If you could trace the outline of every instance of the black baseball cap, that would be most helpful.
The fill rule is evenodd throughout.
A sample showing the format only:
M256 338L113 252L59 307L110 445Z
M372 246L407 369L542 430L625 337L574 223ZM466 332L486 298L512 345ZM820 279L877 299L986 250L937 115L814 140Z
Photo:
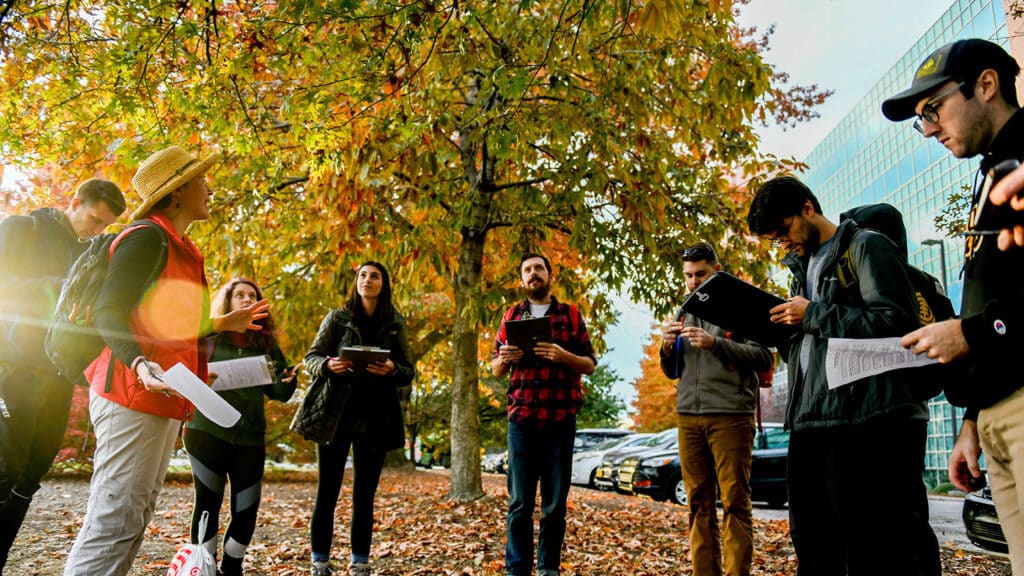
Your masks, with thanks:
M890 121L902 121L915 116L915 106L923 98L950 80L969 82L975 80L985 69L994 69L998 74L1009 70L1014 77L1020 68L1015 60L1000 46L987 40L977 39L966 39L947 44L932 52L916 70L911 87L882 102L882 112Z

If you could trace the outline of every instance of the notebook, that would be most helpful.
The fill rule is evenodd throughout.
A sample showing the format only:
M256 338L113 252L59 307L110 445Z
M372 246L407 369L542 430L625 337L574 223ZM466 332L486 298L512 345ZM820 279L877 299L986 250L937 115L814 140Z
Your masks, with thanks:
M783 298L765 291L726 272L719 271L714 274L685 299L682 306L682 310L726 330L734 333L739 337L751 340L766 346L778 346L800 330L798 326L778 324L771 322L769 310L787 301Z

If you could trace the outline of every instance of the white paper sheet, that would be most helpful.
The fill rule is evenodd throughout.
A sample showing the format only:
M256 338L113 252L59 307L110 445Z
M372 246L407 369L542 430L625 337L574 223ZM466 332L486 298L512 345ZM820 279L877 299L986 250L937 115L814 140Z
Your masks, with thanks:
M273 376L268 355L258 355L209 363L208 369L212 373L216 373L218 377L211 386L214 391L234 389L255 386L267 385L273 383Z
M858 339L829 338L826 356L826 376L829 389L833 389L871 376L898 369L918 367L938 363L936 359L931 359L924 355L917 355L900 345L901 337Z
M189 400L195 408L210 420L221 427L230 428L240 419L241 414L197 376L181 363L177 363L164 373L163 380L179 394Z

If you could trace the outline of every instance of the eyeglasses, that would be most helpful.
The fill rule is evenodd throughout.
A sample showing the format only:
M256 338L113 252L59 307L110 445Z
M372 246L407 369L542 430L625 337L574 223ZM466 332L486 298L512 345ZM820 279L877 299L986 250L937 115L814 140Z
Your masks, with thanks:
M944 99L957 91L965 84L961 81L928 100L915 120L912 127L920 133L924 135L924 122L934 125L938 123L939 119L938 111Z
M796 219L795 217L790 217L788 221L784 220L782 224L773 232L766 235L770 242L774 244L780 244L784 241L789 241L789 234L793 224Z

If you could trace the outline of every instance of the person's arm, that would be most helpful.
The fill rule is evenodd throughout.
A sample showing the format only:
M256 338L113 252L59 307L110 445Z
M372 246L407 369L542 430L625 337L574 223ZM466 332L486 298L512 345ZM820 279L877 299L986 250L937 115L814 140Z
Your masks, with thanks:
M337 353L337 339L334 320L335 312L331 311L323 319L313 343L303 360L304 367L311 377L315 379L325 376L329 370L327 364L332 355Z
M276 368L277 377L271 385L265 387L265 392L266 396L274 400L283 401L289 400L295 391L297 383L297 371L298 367L293 367L291 371L288 370L289 366L283 352L276 345L269 354Z
M662 328L661 345L659 349L660 367L665 376L671 379L680 378L685 365L684 347L688 345L686 340L678 337L684 325L680 315L676 315L678 319L667 322Z
M503 318L496 336L495 344L491 364L491 371L494 376L499 378L505 376L516 362L523 357L524 353L518 347L505 344L507 340L507 335L505 327L505 319Z
M1018 211L1024 210L1024 164L1001 179L992 189L989 195L989 200L996 206L1009 203L1012 209ZM1024 225L1019 224L1014 227L1002 230L999 235L997 241L999 248L1005 251L1015 246L1020 247L1024 246Z
M410 386L415 375L415 368L411 360L406 332L404 322L400 322L397 334L392 339L389 360L394 364L394 371L388 375L389 380L397 387Z
M730 338L720 338L716 338L711 352L725 364L747 368L759 372L770 370L773 366L774 358L771 350L758 344L742 340L738 341Z
M970 419L965 415L959 434L948 461L949 480L959 489L964 492L972 491L970 484L970 477L981 478L982 474L979 463L981 452L976 420Z
M538 342L533 351L538 357L544 358L552 362L564 364L577 373L585 375L592 374L596 368L596 356L584 321L577 311L572 309L567 313L578 315L578 326L572 341L568 344L572 349L568 350L553 342Z
M93 309L94 325L115 356L126 366L133 367L136 359L142 356L142 351L130 328L131 314L149 287L145 283L159 274L162 263L159 258L162 241L159 231L147 226L133 231L121 238L110 260L106 277Z

